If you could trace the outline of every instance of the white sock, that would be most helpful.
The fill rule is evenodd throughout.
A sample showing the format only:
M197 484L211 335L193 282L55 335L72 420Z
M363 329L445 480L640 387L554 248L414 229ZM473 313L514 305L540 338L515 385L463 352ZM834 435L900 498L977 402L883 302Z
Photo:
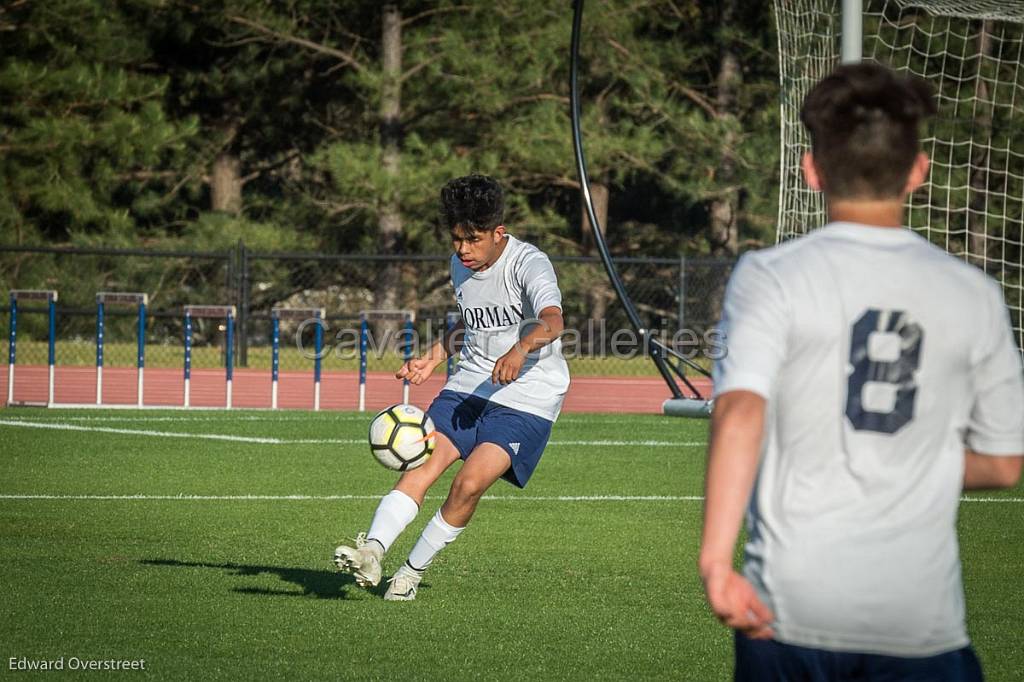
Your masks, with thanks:
M419 507L413 499L401 491L393 490L384 496L378 506L367 534L367 539L379 543L385 553L400 534L414 519L418 513Z
M432 562L436 554L447 545L456 539L466 527L454 527L445 521L439 509L424 529L419 539L413 548L406 563L412 569L418 572L424 571Z

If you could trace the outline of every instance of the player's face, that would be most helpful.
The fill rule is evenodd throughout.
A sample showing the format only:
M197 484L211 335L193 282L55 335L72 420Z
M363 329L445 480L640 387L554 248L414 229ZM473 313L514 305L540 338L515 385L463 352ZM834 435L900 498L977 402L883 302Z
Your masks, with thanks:
M494 263L501 252L504 244L505 226L499 226L492 231L485 230L477 231L457 227L450 232L454 251L464 266L475 271L485 269Z

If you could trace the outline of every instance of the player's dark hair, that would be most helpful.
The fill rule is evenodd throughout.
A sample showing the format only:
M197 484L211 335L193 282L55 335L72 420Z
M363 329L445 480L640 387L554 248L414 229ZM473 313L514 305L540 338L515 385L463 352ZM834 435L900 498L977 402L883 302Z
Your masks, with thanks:
M441 190L441 213L442 219L449 230L459 229L465 231L491 231L503 224L505 203L503 189L496 180L488 176L477 174L451 179Z
M911 76L902 76L883 66L871 63L842 65L813 87L804 100L800 118L810 133L814 161L825 191L833 199L887 199L900 196L919 150L919 123L936 110L931 87L921 79Z

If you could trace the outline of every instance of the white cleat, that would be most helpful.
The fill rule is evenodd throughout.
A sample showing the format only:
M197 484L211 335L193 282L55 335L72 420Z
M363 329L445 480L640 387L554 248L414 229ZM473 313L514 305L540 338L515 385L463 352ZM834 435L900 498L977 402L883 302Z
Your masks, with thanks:
M353 575L358 586L366 588L373 587L379 584L381 577L381 558L383 553L378 542L366 542L366 533L359 533L356 538L354 547L343 545L336 548L334 558L334 562L339 570Z
M388 580L388 586L383 599L390 601L410 601L415 599L418 587L423 576L406 565L402 565L398 570L393 577Z

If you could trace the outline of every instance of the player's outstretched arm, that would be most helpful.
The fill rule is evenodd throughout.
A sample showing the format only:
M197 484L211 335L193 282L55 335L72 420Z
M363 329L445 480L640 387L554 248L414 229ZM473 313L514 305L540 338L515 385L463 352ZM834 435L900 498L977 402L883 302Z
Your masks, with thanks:
M492 383L508 384L518 378L528 354L536 351L551 343L561 335L564 330L564 322L560 308L556 306L549 306L540 311L536 323L531 330L516 343L512 348L496 361L492 374Z
M699 568L709 606L722 623L753 638L766 639L774 635L770 626L775 617L757 595L751 584L733 569L733 554L744 512L750 497L759 461L766 400L752 391L737 390L724 393L716 399L712 422L705 490L704 519L699 564Z
M446 360L449 354L453 354L460 344L465 329L464 324L461 320L446 331L442 339L433 344L426 354L418 358L406 361L396 373L396 379L407 379L414 385L419 385L428 379L436 367Z
M980 342L976 347L978 356L971 369L975 395L966 431L963 489L968 490L1009 488L1019 483L1024 457L1024 370L1001 287L993 281L988 280L987 324L981 327Z
M395 374L397 379L408 379L411 384L418 385L426 381L440 362L433 359L429 354L427 355L406 361Z
M999 456L987 455L967 450L965 454L965 467L963 489L968 490L1001 489L1013 487L1020 481L1024 455L1010 456Z

